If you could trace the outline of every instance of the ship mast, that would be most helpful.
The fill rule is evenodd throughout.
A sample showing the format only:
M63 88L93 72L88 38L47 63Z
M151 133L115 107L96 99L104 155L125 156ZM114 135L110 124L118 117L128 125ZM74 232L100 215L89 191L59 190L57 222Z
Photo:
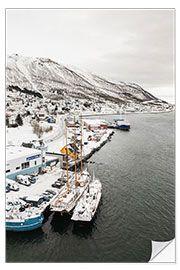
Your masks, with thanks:
M65 119L65 129L66 143L66 162L67 176L67 190L69 190L69 182L68 167L68 157L67 142L67 119Z
M77 187L77 172L76 157L76 129L75 116L74 118L74 129L75 127L74 134L74 153L75 167L75 184Z
M81 156L81 176L83 172L83 168L82 157L82 116L81 114L80 119L81 133L81 150L80 148Z

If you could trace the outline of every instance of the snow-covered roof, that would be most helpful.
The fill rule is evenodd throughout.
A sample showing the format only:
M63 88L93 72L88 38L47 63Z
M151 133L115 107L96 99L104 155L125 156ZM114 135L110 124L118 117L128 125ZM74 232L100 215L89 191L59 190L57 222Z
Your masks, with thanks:
M104 120L96 119L83 119L83 121L90 125L97 125L106 124L108 123Z
M30 156L34 155L41 154L41 151L40 150L28 148L19 146L11 145L7 145L6 148L6 158L7 160L11 160L26 156Z
M38 202L41 197L42 199L42 196L38 195L28 195L26 199L26 200L30 201L34 201Z

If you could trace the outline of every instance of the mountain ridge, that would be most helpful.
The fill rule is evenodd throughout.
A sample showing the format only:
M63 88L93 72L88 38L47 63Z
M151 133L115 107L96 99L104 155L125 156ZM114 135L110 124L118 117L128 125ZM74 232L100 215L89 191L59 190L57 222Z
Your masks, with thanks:
M50 98L51 96L55 96L59 99L83 99L95 102L115 104L119 106L124 105L124 106L132 104L138 105L144 102L152 102L167 103L166 101L160 100L136 83L127 83L120 81L109 79L99 75L90 73L86 73L77 69L57 63L49 58L31 57L26 57L16 54L7 57L6 72L6 87L18 87L22 90L26 89L31 92L32 91L39 93L44 97Z

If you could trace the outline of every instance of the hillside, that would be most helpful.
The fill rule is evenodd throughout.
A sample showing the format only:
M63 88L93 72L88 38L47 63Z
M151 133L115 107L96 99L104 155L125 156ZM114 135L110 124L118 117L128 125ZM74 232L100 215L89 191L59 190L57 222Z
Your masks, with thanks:
M81 71L76 68L69 67L58 63L47 58L39 58L25 57L15 54L7 57L6 66L6 84L7 90L11 90L24 93L29 95L33 95L39 98L44 98L47 100L63 102L64 106L68 106L68 110L73 112L74 108L78 104L79 108L83 107L83 110L86 110L86 106L96 112L104 112L109 109L112 111L128 111L163 111L172 110L172 105L155 97L136 83L127 83L120 81L116 81L105 78L96 74L86 73Z
M114 82L94 74L86 74L79 71L68 68L49 59L41 58L29 58L16 55L12 55L7 58L6 75L6 80L7 86L10 85L17 86L24 90L24 88L38 92L47 97L52 94L56 94L63 99L68 97L83 98L90 100L102 100L100 101L108 100L117 103L126 103L132 100L136 102L139 102L151 100L156 100L156 98L138 85L133 83Z

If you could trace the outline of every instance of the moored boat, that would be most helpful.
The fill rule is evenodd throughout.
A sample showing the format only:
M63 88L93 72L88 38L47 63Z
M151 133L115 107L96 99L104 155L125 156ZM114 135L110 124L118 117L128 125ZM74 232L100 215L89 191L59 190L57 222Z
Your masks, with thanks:
M75 221L90 222L93 218L95 214L101 198L102 192L102 186L101 182L97 179L96 179L91 182L81 198L78 203L74 210L71 220Z
M21 203L17 202L19 203L14 204L9 202L6 208L6 230L9 231L30 231L41 227L43 223L44 217L43 213L37 208L33 207L25 206Z
M65 120L66 141L66 144L64 149L66 150L66 160L67 180L67 184L65 185L57 196L50 205L50 210L54 212L60 212L61 214L65 213L69 213L73 210L77 203L80 198L86 189L88 185L90 180L90 176L88 171L87 170L87 169L83 171L82 160L82 117L81 120L81 167L81 171L78 175L77 171L76 158L77 160L76 133L76 128L74 131L74 151L73 156L69 156L74 159L75 165L75 171L73 177L69 178L68 163L68 159L69 155L67 147L67 120Z
M50 205L50 210L54 212L60 212L61 214L66 213L70 213L76 205L78 201L86 189L89 183L90 178L89 174L87 170L86 170L78 177L77 184L74 179L71 179L72 182L70 182L69 187L69 189L66 184L61 190L60 192Z
M25 219L16 219L6 218L6 230L9 231L30 231L41 227L43 222L44 217L43 214L39 215L34 217L32 217Z
M115 124L116 127L121 130L129 130L130 128L130 123L126 122L126 120L122 118L118 119L116 119L114 120Z

